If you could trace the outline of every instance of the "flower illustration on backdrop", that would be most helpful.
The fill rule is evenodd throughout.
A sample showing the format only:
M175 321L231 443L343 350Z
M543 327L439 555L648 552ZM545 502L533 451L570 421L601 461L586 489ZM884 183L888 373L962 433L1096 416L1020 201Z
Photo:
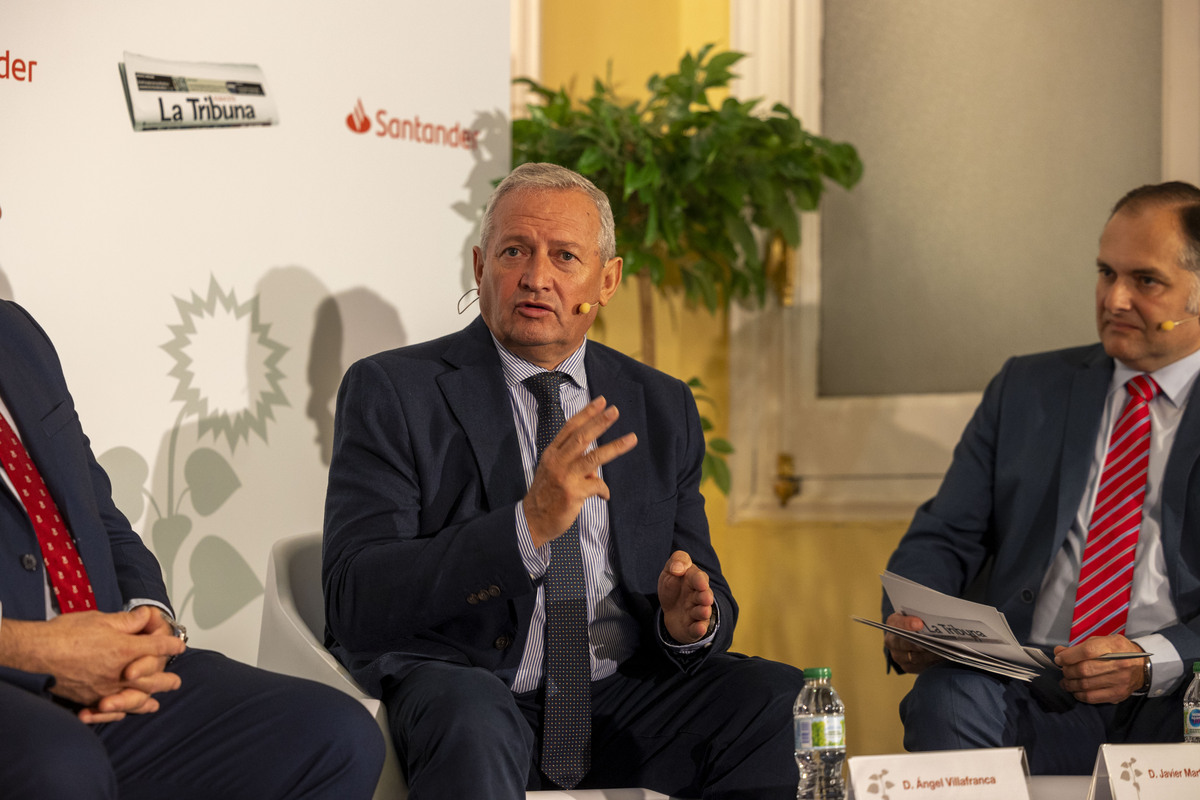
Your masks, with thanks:
M141 518L147 500L154 518L149 522L151 539L169 592L173 594L176 561L193 528L193 513L204 518L215 514L242 486L231 461L213 447L196 446L182 459L180 433L186 420L196 417L198 441L211 433L215 445L224 439L232 456L239 442L249 442L251 432L267 443L267 424L274 420L273 407L289 405L280 383L284 375L277 365L289 348L270 338L270 325L260 320L258 295L240 304L233 290L226 292L212 276L205 297L192 291L190 299L173 298L181 321L167 326L174 337L161 347L175 360L169 375L177 381L172 400L182 404L168 438L165 497L155 497L144 487L149 471L144 459L130 448L115 447L98 458L113 479L114 499L131 519ZM253 570L230 541L210 534L196 542L188 562L192 585L177 606L177 616L190 607L195 623L203 630L219 625L262 593L263 588Z
M174 297L180 316L180 324L168 326L175 338L162 346L177 362L169 374L178 381L173 399L184 403L183 416L197 415L199 436L211 433L216 440L224 436L233 453L239 441L248 441L251 430L265 442L267 421L274 419L272 407L288 405L280 384L283 374L276 366L288 348L270 338L270 324L263 324L259 317L258 295L239 305L233 289L226 294L213 276L210 280L207 298L192 292L190 301ZM245 352L245 364L231 363L231 355ZM230 375L246 375L244 380L230 380Z

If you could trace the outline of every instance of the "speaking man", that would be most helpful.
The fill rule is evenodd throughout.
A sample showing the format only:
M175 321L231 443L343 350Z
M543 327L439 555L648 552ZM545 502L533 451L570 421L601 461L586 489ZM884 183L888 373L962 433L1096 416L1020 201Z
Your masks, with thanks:
M368 690L383 697L412 798L521 798L527 788L640 786L687 798L792 798L796 784L790 709L804 679L791 667L727 653L738 614L710 540L699 485L705 442L688 386L586 338L588 328L618 287L622 271L609 201L591 182L570 170L547 164L524 164L499 184L488 204L473 259L482 315L457 334L366 358L349 369L339 392L326 512L324 577L330 646Z

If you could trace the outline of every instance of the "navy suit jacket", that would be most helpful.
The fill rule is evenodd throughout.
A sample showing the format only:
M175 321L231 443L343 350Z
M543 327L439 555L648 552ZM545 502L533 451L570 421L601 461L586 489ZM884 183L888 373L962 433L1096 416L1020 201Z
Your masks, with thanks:
M1045 573L1063 545L1083 496L1114 367L1100 344L1010 359L991 383L954 452L953 461L936 496L920 508L890 561L887 569L950 595L961 596L979 578L980 601L999 608L1020 641L1028 642L1035 605ZM1196 469L1200 451L1200 381L1196 381L1177 431L1163 476L1161 533L1171 594L1182 623L1160 631L1175 646L1186 665L1200 657L1200 472ZM884 617L892 611L884 598Z
M169 606L159 564L112 501L110 480L94 458L69 393L57 354L45 333L22 307L7 301L0 301L0 393L25 447L44 480L74 538L91 581L100 611L121 611L125 602L136 597L155 600ZM31 522L19 500L8 490L0 487L0 601L5 619L45 620L44 564ZM37 691L46 688L48 677L0 667L0 679Z
M519 664L529 630L536 588L522 562L517 543L514 510L526 489L515 423L498 353L484 322L479 317L464 330L430 342L378 354L353 364L340 387L326 507L323 571L329 647L368 690L378 695L384 679L401 677L411 664L430 659L486 668L510 682ZM636 448L602 468L611 493L609 507L613 565L625 607L641 625L640 649L652 648L687 671L697 668L705 656L676 659L658 646L655 634L658 577L671 552L684 549L709 576L719 609L718 639L703 654L728 649L738 613L710 542L699 482L705 444L694 400L687 385L593 341L588 343L585 360L590 391L620 409L620 419L600 440L607 441L631 431L639 436Z

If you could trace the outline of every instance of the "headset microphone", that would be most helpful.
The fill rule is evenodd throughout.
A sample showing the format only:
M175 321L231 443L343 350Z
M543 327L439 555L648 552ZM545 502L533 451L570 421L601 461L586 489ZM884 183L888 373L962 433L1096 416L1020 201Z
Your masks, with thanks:
M1200 317L1192 317L1177 321L1167 320L1162 322L1158 325L1158 329L1162 331L1171 331L1178 325L1195 320L1200 319Z
M593 305L599 305L599 300L595 304L586 302L580 304L577 308L577 313L582 314L587 314L593 307Z

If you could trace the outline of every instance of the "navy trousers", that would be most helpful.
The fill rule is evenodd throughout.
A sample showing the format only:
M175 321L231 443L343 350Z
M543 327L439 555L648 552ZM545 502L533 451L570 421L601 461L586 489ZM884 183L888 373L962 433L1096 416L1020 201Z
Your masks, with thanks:
M171 798L177 800L300 798L370 798L382 766L384 746L376 723L357 701L327 686L254 668L210 651L188 650L169 666L183 681L180 690L156 695L162 705L156 714L130 715L117 722L89 726L80 722L71 711L48 698L5 683L0 683L0 791L5 798Z
M712 654L697 673L688 676L662 658L626 662L616 674L593 684L592 767L577 789L641 787L679 797L730 800L793 800L798 782L792 727L792 705L803 684L802 671L783 664L732 654ZM384 696L399 757L406 772L411 800L458 797L486 800L518 800L529 790L556 788L539 772L541 699L537 692L514 696L502 680L484 669L431 661L413 667L403 679L385 688Z
M918 751L1024 746L1032 774L1092 774L1099 746L1106 743L1182 742L1182 699L1187 684L1160 698L1133 697L1116 704L1090 704L1077 702L1053 681L1040 679L1032 683L1002 678L945 661L920 673L900 706L905 750Z

